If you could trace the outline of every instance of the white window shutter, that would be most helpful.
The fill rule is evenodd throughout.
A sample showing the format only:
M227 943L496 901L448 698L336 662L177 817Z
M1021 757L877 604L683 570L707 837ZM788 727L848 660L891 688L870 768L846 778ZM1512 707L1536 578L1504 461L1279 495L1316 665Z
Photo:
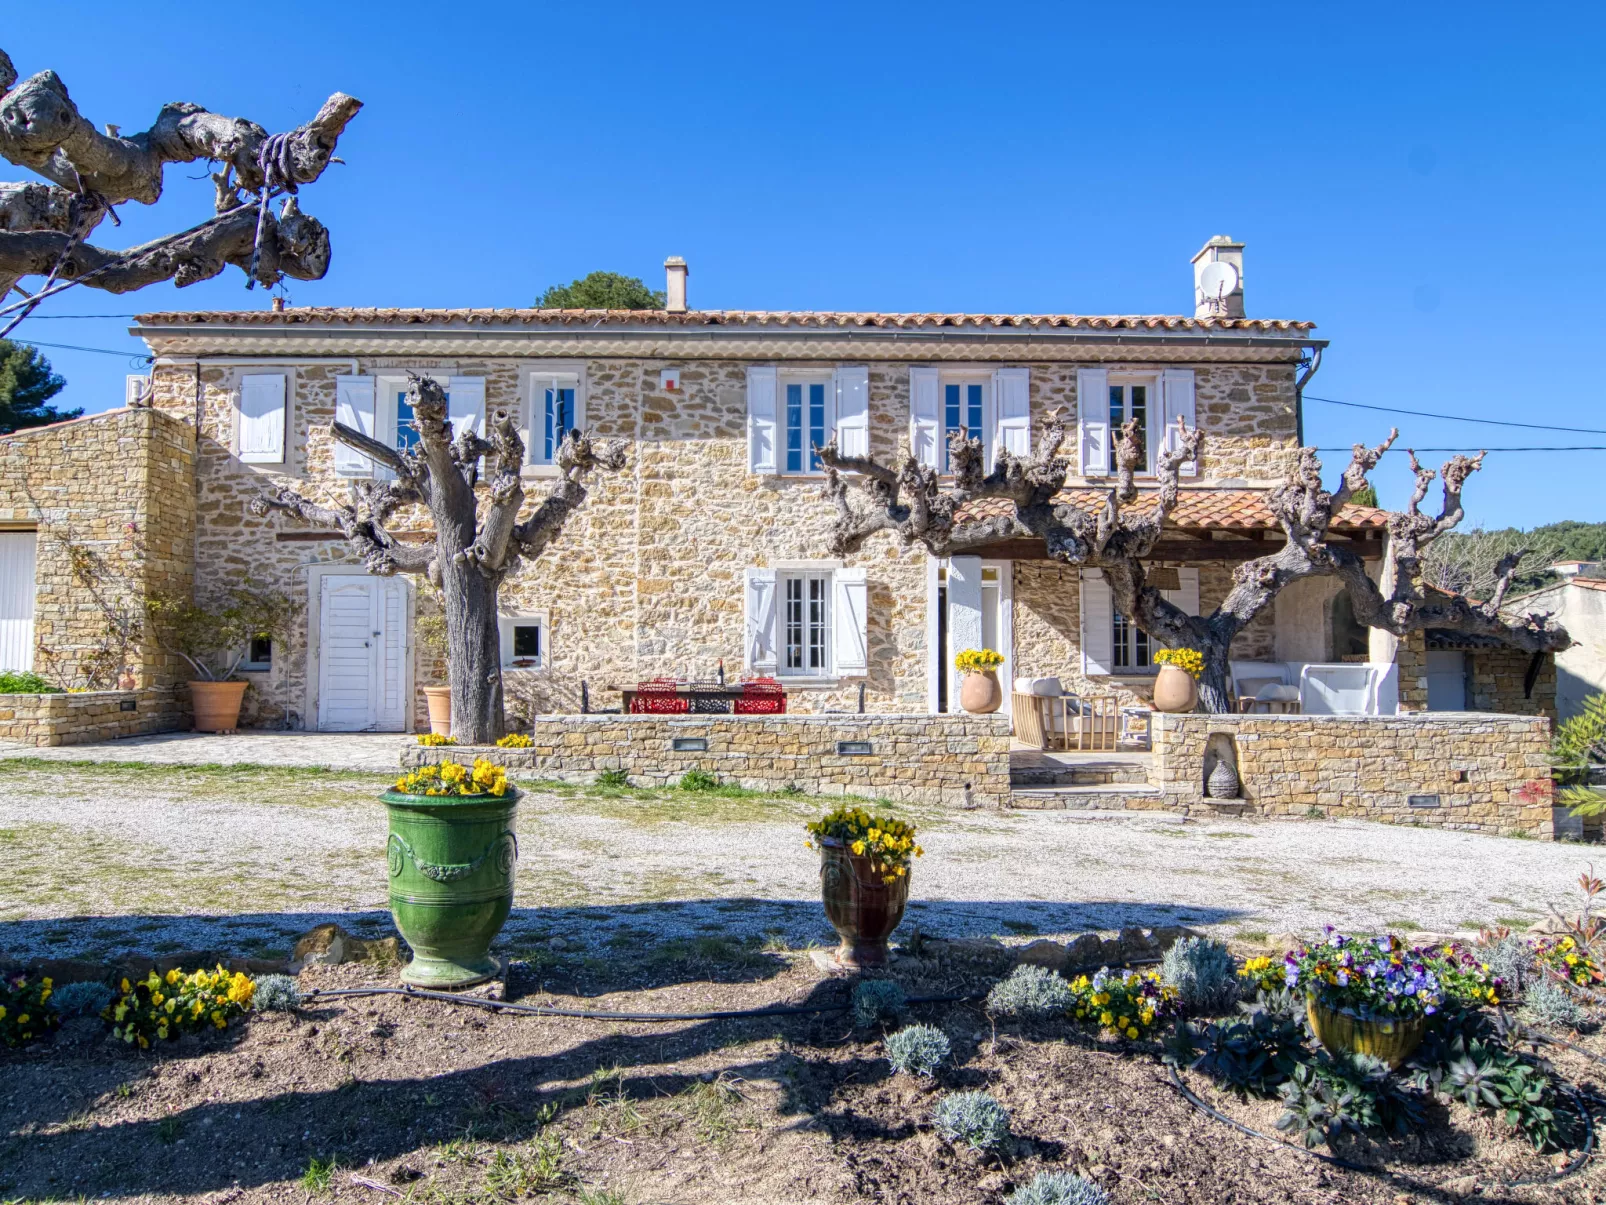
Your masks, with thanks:
M1196 424L1195 375L1192 369L1166 369L1163 375L1163 392L1164 448L1171 449L1178 447L1176 423L1179 416L1184 420L1191 431ZM1179 471L1181 476L1196 476L1198 468L1196 462L1190 461L1182 463Z
M833 572L833 593L834 621L833 644L837 676L864 676L867 672L867 581L865 568L843 568Z
M448 393L448 417L452 425L454 439L467 429L472 430L483 438L486 430L485 419L485 378L454 376L440 382Z
M1177 570L1179 577L1179 588L1175 590L1161 590L1162 596L1190 616L1200 615L1199 581L1199 569L1195 567L1182 567Z
M773 367L749 367L747 371L747 400L749 455L749 471L756 474L776 474L777 470L777 369Z
M869 455L868 371L866 366L843 366L833 372L836 400L836 432L838 452L844 456L864 457Z
M935 469L941 464L939 442L941 430L939 403L939 372L934 367L911 367L910 372L910 452L921 464Z
M950 710L958 710L960 676L952 660L965 649L983 649L982 595L982 558L970 556L955 556L948 560L947 586L949 659L944 671L949 675L949 692Z
M1078 441L1080 469L1084 477L1109 476L1110 432L1109 425L1108 370L1099 368L1083 368L1077 372Z
M1030 452L1029 411L1029 368L1000 368L994 372L993 389L996 434L992 445L1020 458L1027 458Z
M1113 603L1111 590L1099 569L1083 569L1081 573L1081 630L1082 672L1084 676L1110 675L1113 664Z
M745 670L761 674L774 675L778 667L776 639L776 576L774 570L750 568L745 571L745 636L743 665Z
M372 376L341 376L336 378L337 394L336 421L371 438L375 435L375 382ZM340 475L356 477L373 476L374 466L370 458L340 442L336 442L334 457L335 471Z
M248 374L241 377L239 396L239 457L243 462L264 463L279 463L285 461L286 409L286 375L281 373L269 374Z
M941 587L939 576L941 564L939 558L928 555L926 559L926 619L925 630L927 661L927 696L928 714L938 714L941 676L945 671L945 658L940 638L943 619L940 613Z

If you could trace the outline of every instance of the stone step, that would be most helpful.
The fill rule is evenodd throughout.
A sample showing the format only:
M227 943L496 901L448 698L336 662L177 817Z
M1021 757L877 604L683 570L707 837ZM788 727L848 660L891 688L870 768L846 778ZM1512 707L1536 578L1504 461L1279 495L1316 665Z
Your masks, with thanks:
M1145 762L1111 760L1053 764L1017 768L1011 769L1011 784L1019 788L1067 786L1094 786L1112 784L1146 784L1149 780L1149 765Z
M1157 810L1163 807L1163 796L1160 790L1146 784L1104 784L1092 785L1017 788L1011 791L1010 806L1015 808L1049 810L1105 811Z

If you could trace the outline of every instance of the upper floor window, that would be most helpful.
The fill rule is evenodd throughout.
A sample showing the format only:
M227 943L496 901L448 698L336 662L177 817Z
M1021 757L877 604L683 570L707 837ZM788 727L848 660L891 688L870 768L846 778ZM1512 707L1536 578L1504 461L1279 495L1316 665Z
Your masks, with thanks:
M421 441L410 399L410 380L403 371L393 371L377 375L337 376L336 421L402 452L415 449ZM485 378L473 376L454 376L428 369L419 372L437 381L445 396L454 438L467 429L484 434ZM374 465L367 455L337 441L334 450L334 471L343 476L388 479L392 474L388 468Z
M289 392L287 374L277 373L245 373L239 379L237 394L237 451L240 460L247 463L282 464L287 460L288 396Z
M980 438L989 452L992 442L986 419L988 405L988 383L983 381L945 381L943 385L943 417L942 472L952 472L949 437L954 432L962 430L968 438Z
M1149 436L1151 385L1145 382L1112 383L1108 386L1110 439L1108 469L1112 474L1118 470L1117 447L1121 426L1130 421L1137 420L1137 437L1144 450L1144 466L1138 471L1146 473L1153 471L1152 459L1149 455Z
M418 446L420 438L416 424L414 411L409 400L409 391L405 389L395 390L394 403L395 424L394 431L394 445L398 451L406 452Z
M527 455L529 464L536 466L554 466L565 436L570 431L584 426L584 394L582 378L579 372L536 371L529 378L530 423Z
M822 465L814 449L826 445L833 425L834 391L830 380L795 380L783 378L785 459L784 471L789 473L822 472Z

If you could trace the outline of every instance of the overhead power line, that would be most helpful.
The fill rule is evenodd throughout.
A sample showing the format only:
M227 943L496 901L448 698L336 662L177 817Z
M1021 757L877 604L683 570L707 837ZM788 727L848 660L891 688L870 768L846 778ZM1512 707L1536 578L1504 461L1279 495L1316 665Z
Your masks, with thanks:
M1549 452L1606 452L1606 445L1599 446L1545 446L1473 448L1461 447L1441 447L1413 448L1415 452L1430 453L1474 453L1483 451L1506 453ZM1319 447L1317 451L1327 453L1350 452L1351 447Z
M1305 394L1302 399L1351 408L1478 424L1561 432L1606 435L1606 429L1579 428L1467 417L1467 416L1421 411L1402 408L1350 402Z
M148 361L155 357L130 350L117 350L42 342L26 339L10 338L8 341L29 346L113 355L132 359Z

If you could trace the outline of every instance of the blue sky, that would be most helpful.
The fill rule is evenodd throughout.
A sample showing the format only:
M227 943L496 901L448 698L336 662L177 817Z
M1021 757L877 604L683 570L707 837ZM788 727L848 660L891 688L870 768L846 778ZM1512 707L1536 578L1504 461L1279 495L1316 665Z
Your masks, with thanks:
M282 130L301 122L335 89L366 101L340 146L345 160L303 197L334 234L334 264L323 282L292 282L291 304L528 305L542 287L604 267L660 282L665 255L686 256L694 307L1176 314L1191 308L1190 254L1216 232L1245 240L1249 314L1314 320L1331 344L1312 395L1483 418L1606 429L1599 361L1606 318L1606 238L1602 234L1605 9L1587 5L1334 5L1326 13L1280 5L734 5L414 4L22 4L0 37L22 74L54 68L91 121L144 129L164 101L184 98ZM1606 469L1606 453L1494 453L1467 493L1469 521L1492 526L1604 517L1593 475ZM1324 448L1380 438L1392 421L1420 448L1603 444L1606 436L1503 429L1307 404L1306 437ZM233 271L184 291L161 285L124 298L72 289L45 305L40 315L119 314L159 308L266 307ZM124 228L99 231L104 244L134 244L207 217L211 191L200 165L170 168L161 205L123 207ZM121 404L124 358L46 348L70 383L63 401L94 411ZM124 321L39 318L15 332L34 341L140 352ZM1402 501L1410 483L1403 456L1390 455L1375 476L1386 504Z

